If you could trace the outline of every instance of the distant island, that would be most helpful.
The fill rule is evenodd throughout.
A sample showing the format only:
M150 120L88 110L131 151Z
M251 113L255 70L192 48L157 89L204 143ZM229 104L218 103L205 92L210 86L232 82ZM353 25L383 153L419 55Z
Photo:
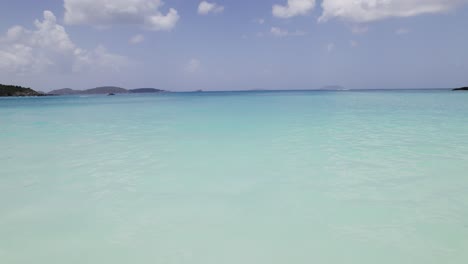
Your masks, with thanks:
M168 92L160 89L151 88L147 88L127 89L119 87L111 86L106 86L83 90L75 90L70 88L66 88L54 90L47 93L41 92L36 91L30 88L13 85L6 85L0 84L0 97L5 97L9 96L13 97L36 96L49 96L72 95L97 95L102 94L113 95L118 94L141 93L157 93Z
M320 88L320 90L324 90L339 91L348 90L342 86L338 85L326 85L328 86L324 86Z
M127 90L131 93L154 93L165 92L167 91L159 89L151 88L139 88L137 89L133 89Z
M6 85L0 84L0 97L15 96L22 96L20 97L27 96L45 96L45 94L36 91L30 88L12 85Z
M48 94L59 95L68 95L79 94L83 91L78 90L74 90L70 88L64 88L62 89L54 90L48 93Z
M468 91L468 87L463 87L459 88L453 89L453 91Z
M59 90L54 90L48 93L50 95L66 95L89 94L117 94L138 93L152 93L167 92L164 90L152 88L147 88L129 89L129 90L124 88L112 86L103 86L85 90L76 90L68 88L58 89Z

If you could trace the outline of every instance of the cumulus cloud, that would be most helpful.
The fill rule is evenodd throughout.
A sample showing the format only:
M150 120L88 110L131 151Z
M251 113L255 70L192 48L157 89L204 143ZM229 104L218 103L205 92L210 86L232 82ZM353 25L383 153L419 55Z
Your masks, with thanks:
M306 35L306 33L302 31L297 31L291 32L285 29L284 29L277 27L272 27L270 30L270 32L273 36L278 37L296 36L302 36Z
M34 21L35 29L31 30L18 26L11 27L4 36L0 38L0 69L5 72L16 74L39 73L50 70L60 72L68 71L73 72L84 70L96 69L101 67L116 70L125 65L127 61L125 57L109 53L104 47L100 46L94 50L90 51L79 48L72 42L64 27L58 24L55 15L49 11L44 11L44 17L42 21L38 20Z
M290 18L295 16L304 15L308 14L308 13L314 9L316 1L314 0L288 0L286 5L279 5L277 4L273 5L273 7L272 12L275 17L282 18ZM349 0L344 0L347 1Z
M64 0L65 14L65 23L69 25L90 25L100 27L110 26L116 24L129 24L140 25L151 30L160 31L158 30L168 31L172 30L175 26L180 18L176 9L170 8L166 15L159 10L163 3L161 0Z
M332 18L339 18L358 23L369 22L392 17L409 17L424 14L439 13L448 11L453 9L464 3L468 3L468 0L352 0L323 0L322 3L323 13L319 20L320 21L326 21Z
M198 14L203 15L207 15L211 13L221 13L224 11L224 7L216 3L212 3L205 1L203 1L199 4L198 9Z
M145 37L143 35L139 34L136 35L130 38L129 42L132 44L138 44L144 41L145 39Z
M169 31L173 29L177 23L180 18L178 14L177 10L171 8L167 14L165 15L157 14L146 18L145 23L147 28L156 31Z

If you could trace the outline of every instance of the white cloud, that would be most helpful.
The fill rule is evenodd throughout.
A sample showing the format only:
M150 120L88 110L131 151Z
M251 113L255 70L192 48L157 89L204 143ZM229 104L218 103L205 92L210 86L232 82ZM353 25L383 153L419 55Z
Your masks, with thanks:
M273 5L273 7L272 12L275 17L282 18L288 18L301 15L307 15L308 13L314 9L316 0L288 0L287 4L285 5L279 5L277 4Z
M39 73L47 71L55 71L59 72L89 70L94 70L102 67L115 70L126 64L127 60L125 57L109 53L103 47L99 47L92 51L81 49L72 42L64 27L58 24L55 15L49 11L44 11L44 17L42 21L35 20L35 30L29 30L19 26L15 26L9 29L5 36L0 38L0 69L5 72L9 72L15 74Z
M270 30L270 32L273 36L278 37L296 36L302 36L306 35L306 33L302 31L297 31L291 32L285 29L282 29L278 27L272 27Z
M176 9L170 8L166 16L158 10L164 3L160 0L64 0L65 14L65 23L71 25L90 25L98 27L104 27L116 24L131 24L144 26L146 28L157 31L160 30L169 31L173 29L180 18Z
M357 41L353 40L350 41L350 46L354 48L358 46L359 44Z
M137 44L142 43L145 39L145 37L143 35L139 34L136 35L130 38L129 42L132 44Z
M326 21L332 18L339 18L358 23L374 21L392 17L409 17L423 14L438 13L445 12L453 9L464 3L468 3L468 0L351 0L323 0L322 4L323 12L322 16L319 19L319 21Z
M328 53L329 52L333 52L335 48L335 44L333 43L329 43L326 48L327 48Z
M162 30L165 31L169 31L173 29L177 23L180 18L178 14L177 10L171 8L168 13L167 15L157 14L146 18L146 27L151 30L158 31Z
M195 73L200 71L202 67L201 64L201 62L197 59L192 59L186 64L185 68L185 71L189 73Z
M199 4L198 9L198 14L203 15L207 15L210 13L221 13L224 11L224 7L216 3L212 3L205 1L203 1Z

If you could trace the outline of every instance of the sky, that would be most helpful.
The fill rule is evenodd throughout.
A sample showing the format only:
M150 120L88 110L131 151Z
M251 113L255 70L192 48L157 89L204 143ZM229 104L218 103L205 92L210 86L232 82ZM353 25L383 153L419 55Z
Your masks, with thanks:
M83 89L109 85L130 88L151 87L173 91L212 90L290 89L316 89L331 85L338 85L351 89L450 88L468 85L468 0L213 0L207 1L187 0L0 0L0 83L20 85L43 91L65 88Z

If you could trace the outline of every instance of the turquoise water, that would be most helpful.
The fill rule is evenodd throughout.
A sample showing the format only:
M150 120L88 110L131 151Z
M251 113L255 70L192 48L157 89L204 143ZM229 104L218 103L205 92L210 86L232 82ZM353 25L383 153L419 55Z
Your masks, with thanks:
M307 264L322 263L393 264L468 263L468 93L454 93L447 91L362 91L358 92L269 92L94 96L85 97L5 98L0 100L0 263L113 263L276 264L282 263Z

